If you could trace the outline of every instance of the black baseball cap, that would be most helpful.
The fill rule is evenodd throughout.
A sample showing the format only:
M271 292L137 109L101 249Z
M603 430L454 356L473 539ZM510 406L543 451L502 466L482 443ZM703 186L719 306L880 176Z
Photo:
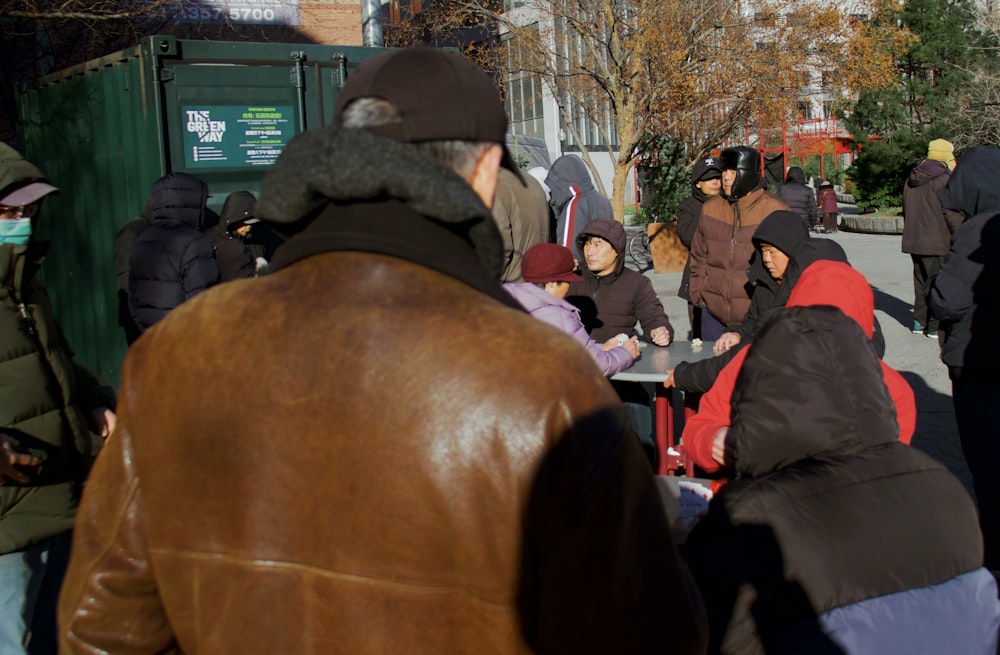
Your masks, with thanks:
M400 122L364 128L369 131L398 141L412 143L440 140L492 141L503 148L502 165L524 182L522 175L505 144L507 117L496 85L484 71L457 54L422 46L386 51L363 62L342 88L334 109L334 123L340 126L342 110L354 100L369 97L379 98L394 104L401 117Z

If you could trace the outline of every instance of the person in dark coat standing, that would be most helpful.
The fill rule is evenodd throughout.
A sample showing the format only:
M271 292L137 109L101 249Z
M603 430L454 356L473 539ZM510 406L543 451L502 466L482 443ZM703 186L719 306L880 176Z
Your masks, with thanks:
M816 194L816 201L822 215L822 225L817 227L817 232L829 233L833 233L837 232L839 211L836 192L831 182L825 180L821 182Z
M926 301L927 283L940 270L943 259L951 243L952 235L963 219L961 213L944 209L937 195L947 184L955 165L955 161L952 144L942 138L930 142L926 159L911 171L903 188L902 209L904 223L901 246L904 253L909 253L912 259L914 292L912 333L934 338L938 337L938 320L928 314Z
M695 163L692 172L692 194L680 202L676 210L677 230L678 237L690 253L693 239L698 226L698 221L703 203L710 197L719 194L721 190L721 167L716 157L699 158ZM691 328L691 338L701 338L701 307L690 302L690 254L687 255L680 285L678 292L678 296L688 301L689 324Z
M779 188L777 195L789 206L790 210L798 214L808 230L812 230L820 220L820 215L814 191L806 185L806 181L804 173L800 167L792 166L787 171L784 184Z
M529 175L522 175L523 183L513 172L501 168L492 211L503 241L504 255L504 270L501 278L503 282L522 282L521 260L525 253L533 246L549 242L549 229L551 212L545 192L540 183Z
M982 566L982 544L971 499L955 475L926 454L900 442L896 414L879 362L859 324L835 307L819 306L784 309L762 328L736 380L728 439L737 475L711 499L707 514L695 525L682 549L705 602L710 628L709 654L754 655L766 653L961 653L965 655L996 654L1000 613L996 581Z
M556 242L571 249L576 259L582 266L583 256L577 245L577 238L592 220L601 218L610 219L614 217L610 201L595 189L588 170L583 160L574 155L565 155L555 160L544 181L550 192L549 202L556 217Z
M115 424L114 393L74 360L72 351L57 322L40 273L50 244L35 239L44 198L59 189L49 184L41 170L8 145L0 141L0 345L0 565L0 654L17 655L28 653L56 653L56 604L68 558L80 493L94 454ZM62 229L75 218L61 215L52 218L54 229Z
M1000 346L997 341L997 328L1000 323L1000 185L1000 149L990 146L976 146L966 152L939 197L943 208L961 212L966 218L956 231L940 272L930 280L927 301L931 315L940 320L942 361L948 367L958 431L978 502L986 553L986 567L1000 572L1000 479L995 470L1000 457L1000 439L996 433L1000 424Z
M141 213L125 222L116 235L113 244L118 302L118 324L123 330L129 346L141 335L141 331L135 323L130 313L128 300L130 261L132 247L139 236L153 224L151 200L147 198Z
M256 197L249 191L237 191L229 194L221 210L218 224L205 232L212 242L216 261L220 271L220 282L253 277L258 269L259 255L255 255L247 241L253 228L259 221L255 214ZM257 250L262 254L263 249L257 245Z
M220 274L209 238L204 233L208 188L206 184L194 176L179 172L165 175L154 183L150 196L154 225L142 233L134 244L130 257L129 290L129 309L135 323L143 332L160 320L175 307L218 283Z

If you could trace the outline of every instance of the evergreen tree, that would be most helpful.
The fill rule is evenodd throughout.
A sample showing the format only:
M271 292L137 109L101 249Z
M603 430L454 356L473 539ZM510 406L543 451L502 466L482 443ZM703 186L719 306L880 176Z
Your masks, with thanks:
M962 91L970 86L973 77L970 71L977 65L976 48L984 38L977 28L976 12L972 0L908 0L895 17L916 38L908 50L896 60L900 80L893 87L861 93L849 114L844 115L845 125L863 149L848 172L855 185L855 193L861 203L883 206L900 204L903 185L910 169L924 159L927 143L934 138L956 138L947 132L955 115L960 114Z

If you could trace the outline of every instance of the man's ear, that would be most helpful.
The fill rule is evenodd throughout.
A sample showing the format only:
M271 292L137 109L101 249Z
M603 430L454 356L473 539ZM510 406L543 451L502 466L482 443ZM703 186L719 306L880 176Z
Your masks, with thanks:
M496 191L498 174L503 151L500 145L494 145L483 151L477 159L474 169L468 181L487 207L492 208L494 197Z

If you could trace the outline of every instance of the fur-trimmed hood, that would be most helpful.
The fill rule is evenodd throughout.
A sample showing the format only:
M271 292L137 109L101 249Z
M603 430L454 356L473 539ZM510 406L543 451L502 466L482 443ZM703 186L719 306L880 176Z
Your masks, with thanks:
M389 201L410 211L414 220L419 220L418 215L458 236L472 247L480 262L495 279L499 278L503 263L501 238L490 211L464 179L454 172L421 155L413 145L394 141L362 130L331 127L303 132L291 140L272 169L264 177L256 209L258 217L267 221L283 234L294 235L308 227L327 206L381 205ZM336 221L336 210L327 212Z

